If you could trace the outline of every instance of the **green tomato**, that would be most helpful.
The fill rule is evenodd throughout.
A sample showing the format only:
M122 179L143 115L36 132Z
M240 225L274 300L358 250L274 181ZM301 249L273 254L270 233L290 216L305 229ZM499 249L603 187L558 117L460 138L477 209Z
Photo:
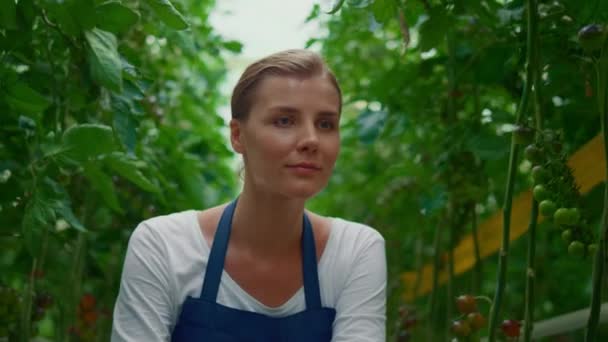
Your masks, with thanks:
M537 165L532 168L532 178L535 184L538 184L543 183L547 180L548 176L548 174L546 170L541 166Z
M572 220L571 215L570 209L566 208L560 208L555 211L555 212L553 216L555 223L559 225L570 225Z
M595 24L591 24L585 26L579 30L578 35L579 44L580 44L582 48L588 52L591 52L599 50L603 47L606 36L605 28L601 25Z
M570 255L577 256L583 256L585 251L585 246L582 242L575 240L570 243L568 247L568 252Z
M513 137L515 141L515 143L520 144L529 144L533 143L534 139L534 133L535 135L534 129L531 128L526 126L517 126L513 132Z
M581 218L581 214L579 209L577 208L570 208L569 210L568 208L569 216L569 224L573 225L577 224L580 220Z
M598 245L596 243L592 243L587 246L587 250L589 255L595 255L596 251L597 253Z
M556 210L556 206L554 202L550 200L547 199L540 202L539 206L539 210L542 215L546 217L549 217L553 215Z
M534 186L533 191L533 196L536 201L539 202L549 198L549 193L546 189L544 185L540 184Z
M562 235L562 238L565 242L570 243L572 240L572 231L569 229L567 229L563 231L561 237Z
M527 160L534 164L538 164L542 162L543 159L542 150L533 144L527 146L524 150L524 155Z

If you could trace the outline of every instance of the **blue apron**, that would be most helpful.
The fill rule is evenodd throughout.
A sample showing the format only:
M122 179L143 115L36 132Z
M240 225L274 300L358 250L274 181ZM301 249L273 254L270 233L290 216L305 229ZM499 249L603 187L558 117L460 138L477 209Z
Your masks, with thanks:
M181 313L172 335L172 342L198 341L203 342L263 342L282 341L289 342L329 342L332 337L332 327L336 312L334 308L323 308L321 304L314 238L311 224L305 213L303 218L302 247L303 261L302 259L303 278L306 307L304 311L284 317L271 317L258 313L230 308L216 302L218 290L224 265L234 211L236 206L236 199L226 207L222 214L214 239L209 257L200 298L188 296L183 304Z

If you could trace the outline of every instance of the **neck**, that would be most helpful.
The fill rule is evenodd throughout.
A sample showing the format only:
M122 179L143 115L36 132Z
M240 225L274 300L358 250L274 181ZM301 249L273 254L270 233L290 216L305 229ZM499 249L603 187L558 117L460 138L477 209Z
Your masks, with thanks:
M282 255L294 252L294 248L299 251L302 229L302 221L305 199L290 199L274 194L261 194L245 187L239 197L232 222L231 241L238 246L246 249L257 256L271 256Z

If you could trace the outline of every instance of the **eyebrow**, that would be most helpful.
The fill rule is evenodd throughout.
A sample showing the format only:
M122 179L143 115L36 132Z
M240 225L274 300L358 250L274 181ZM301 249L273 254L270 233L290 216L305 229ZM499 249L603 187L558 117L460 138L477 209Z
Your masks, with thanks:
M274 112L278 112L292 114L299 114L300 112L297 108L286 106L276 106L270 108L269 111ZM322 116L339 116L338 112L332 111L321 111L316 114L318 114Z

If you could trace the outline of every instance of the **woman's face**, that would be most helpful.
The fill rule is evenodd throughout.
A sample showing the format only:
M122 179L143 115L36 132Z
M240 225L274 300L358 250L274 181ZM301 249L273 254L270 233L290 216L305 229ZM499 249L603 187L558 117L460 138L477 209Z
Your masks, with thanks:
M271 76L262 80L255 91L252 107L246 120L231 120L231 140L234 150L243 155L245 166L245 182L253 186L255 190L275 194L289 198L310 198L326 186L338 155L340 146L339 125L339 97L338 92L329 80L319 75L305 79L286 76Z

